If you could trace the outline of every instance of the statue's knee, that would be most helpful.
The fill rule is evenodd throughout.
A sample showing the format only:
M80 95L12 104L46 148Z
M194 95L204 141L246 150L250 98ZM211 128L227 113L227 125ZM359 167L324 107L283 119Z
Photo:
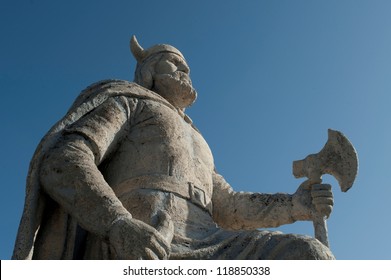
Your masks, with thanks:
M291 244L287 247L291 247L289 251L293 252L292 253L291 259L315 260L325 260L334 259L333 255L329 248L324 245L316 239L308 236L298 235L291 235L293 236Z

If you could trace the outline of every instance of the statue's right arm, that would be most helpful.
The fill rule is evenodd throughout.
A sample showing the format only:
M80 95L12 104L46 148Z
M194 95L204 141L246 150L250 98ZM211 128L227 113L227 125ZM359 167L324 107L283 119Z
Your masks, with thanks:
M40 170L40 178L43 189L47 194L77 220L80 226L86 230L102 238L113 246L119 258L163 258L167 256L168 245L155 229L140 221L132 218L131 214L126 210L100 172L98 166L116 146L128 124L128 120L131 114L130 110L136 107L136 101L122 97L115 97L108 100L65 130L62 136L53 148L46 152Z
M229 229L240 230L245 229L250 230L260 228L265 228L276 227L298 221L312 220L316 212L313 200L317 199L318 207L322 207L322 213L328 217L331 213L333 202L331 190L331 186L325 184L319 185L315 188L315 192L302 184L294 194L280 193L267 194L269 193L236 192L225 180L220 174L213 173L213 182L214 188L212 200L213 204L213 215L214 219L219 226Z
M212 202L213 200L213 217L217 224L223 228L237 230L251 230L259 228L265 228L276 227L295 222L293 215L293 196L285 193L277 193L273 194L246 192L236 192L225 180L220 174L215 173L213 176L214 188Z

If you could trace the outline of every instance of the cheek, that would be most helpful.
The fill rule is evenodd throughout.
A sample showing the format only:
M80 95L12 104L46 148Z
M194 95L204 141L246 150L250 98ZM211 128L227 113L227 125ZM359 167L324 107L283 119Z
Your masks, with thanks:
M157 64L155 70L158 74L169 74L175 72L177 69L177 67L173 64L167 61L162 61L158 63Z

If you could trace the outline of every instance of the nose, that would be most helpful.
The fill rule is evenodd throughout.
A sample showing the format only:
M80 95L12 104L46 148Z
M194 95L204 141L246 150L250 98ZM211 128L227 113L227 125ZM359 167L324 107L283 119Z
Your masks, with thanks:
M178 71L185 72L183 73L189 74L190 69L189 68L186 64L182 63L181 63L178 65L177 66Z

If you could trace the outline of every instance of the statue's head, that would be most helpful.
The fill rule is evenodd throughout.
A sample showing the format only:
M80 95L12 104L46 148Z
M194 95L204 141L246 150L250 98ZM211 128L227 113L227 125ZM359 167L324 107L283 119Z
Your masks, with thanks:
M133 36L130 43L130 46L132 53L137 61L134 81L140 85L157 93L166 99L176 107L180 109L183 109L189 106L195 101L197 94L193 87L189 76L190 70L181 52L171 45L161 44L157 45L145 50L141 47L134 36Z

